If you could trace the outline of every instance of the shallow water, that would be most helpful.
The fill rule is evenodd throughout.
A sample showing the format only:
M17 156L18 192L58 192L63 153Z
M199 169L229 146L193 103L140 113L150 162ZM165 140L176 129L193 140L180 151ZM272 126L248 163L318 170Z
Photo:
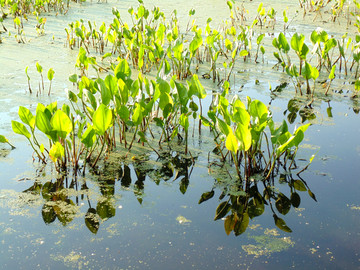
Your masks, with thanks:
M298 209L292 208L288 214L282 217L293 232L286 233L276 228L269 206L265 206L265 213L251 220L245 233L237 237L232 234L226 236L223 220L213 221L221 192L221 187L215 188L215 197L198 205L201 194L212 189L216 175L208 175L207 155L211 146L205 132L201 138L196 137L191 143L191 151L198 156L195 162L185 170L190 175L188 184L175 176L176 171L182 175L183 171L167 161L154 161L153 154L140 148L143 156L123 161L121 152L115 153L108 167L104 167L99 177L90 174L84 179L80 177L74 182L71 176L61 179L48 167L44 169L32 162L32 151L26 141L11 132L11 120L18 119L17 110L20 105L34 109L38 102L48 103L56 100L60 103L65 101L65 88L73 89L67 77L75 72L74 63L78 51L64 47L66 37L64 29L68 23L80 18L107 22L111 20L111 7L116 6L125 17L127 7L137 4L134 0L108 3L85 3L81 5L74 4L66 16L49 16L45 27L46 35L38 38L30 22L25 30L28 43L16 44L13 36L5 38L0 46L0 133L8 137L17 148L11 151L7 146L0 145L0 240L1 244L0 253L1 269L62 269L66 268L97 269L286 269L291 267L301 269L360 269L360 233L358 229L360 223L359 176L360 146L358 142L360 126L357 101L350 99L349 95L333 93L329 98L321 94L313 105L313 112L316 116L307 132L298 158L308 160L312 154L317 153L314 161L302 177L316 196L317 203L305 192L299 192L301 203ZM295 94L291 84L275 97L268 90L269 81L273 88L288 79L286 74L271 68L274 59L267 54L264 65L241 64L233 83L232 94L237 94L243 99L247 96L258 99L271 106L275 121L282 122L289 101ZM211 16L216 24L229 17L225 1L171 1L154 1L167 15L176 7L180 20L187 22L188 10L195 7L198 24L204 23ZM40 80L35 68L36 60L43 64L45 70L53 66L55 73L52 94L29 95L24 70L28 65L33 89L37 89ZM317 25L342 36L343 31L338 24L322 23L298 16L289 29L310 33ZM90 207L101 213L97 234L91 233L91 224L86 225L85 218ZM39 192L39 187L50 182L62 188L63 194L50 198ZM56 205L58 218L53 221L53 215L44 215L44 205ZM277 182L275 187L288 196L289 186ZM351 86L342 85L346 78L331 88L349 90ZM253 13L260 1L244 4ZM209 92L216 87L209 81L203 81ZM332 106L332 118L327 113L328 106ZM300 124L300 116L296 116L295 124ZM22 192L33 187L34 193ZM280 4L273 4L274 8L281 10ZM289 8L293 13L296 5L292 4ZM175 169L171 172L166 169L168 165ZM299 164L305 166L306 162L299 160Z

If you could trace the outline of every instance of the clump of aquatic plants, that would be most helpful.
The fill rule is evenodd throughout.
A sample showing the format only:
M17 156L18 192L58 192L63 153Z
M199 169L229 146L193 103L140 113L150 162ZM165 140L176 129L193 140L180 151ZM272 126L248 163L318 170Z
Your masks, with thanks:
M230 103L226 97L227 91L226 87L224 92L216 96L216 101L207 113L208 118L203 117L203 123L210 126L213 133L217 151L223 161L230 160L235 168L239 179L247 182L253 174L262 174L264 179L268 179L274 174L274 170L280 166L280 165L289 169L293 166L296 153L300 144L304 137L304 133L311 124L307 124L299 127L292 133L289 132L288 127L285 121L277 127L272 119L271 114L265 104L258 100L247 99L247 107L236 95Z

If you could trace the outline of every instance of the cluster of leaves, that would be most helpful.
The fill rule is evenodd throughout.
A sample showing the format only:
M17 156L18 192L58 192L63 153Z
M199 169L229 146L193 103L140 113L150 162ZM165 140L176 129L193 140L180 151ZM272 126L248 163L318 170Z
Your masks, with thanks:
M277 65L281 65L286 72L293 80L295 89L302 94L301 88L302 80L306 82L306 93L313 95L315 90L315 82L321 73L325 74L328 78L328 84L325 94L327 94L331 84L335 78L336 72L339 76L343 71L346 77L348 74L348 63L351 63L350 72L355 68L354 81L356 93L359 90L358 73L360 57L360 51L359 47L360 35L356 35L355 42L345 34L338 40L329 36L325 30L318 28L311 33L310 40L313 46L311 49L305 42L305 35L296 33L292 35L290 45L284 33L279 33L278 37L273 39L272 45L278 50L274 52L275 58L279 61ZM299 65L297 65L290 55L291 52L295 53L299 60ZM313 92L311 90L309 80L314 80ZM316 59L316 63L314 60L310 63L312 58ZM307 56L311 51L311 57Z
M85 163L92 160L92 168L96 165L105 148L110 151L115 147L117 140L130 150L137 135L141 142L148 145L157 152L148 142L147 134L154 138L158 134L158 143L161 148L161 142L167 142L170 148L169 142L175 138L185 139L186 146L185 154L187 154L189 123L189 118L196 118L201 112L201 100L207 95L196 74L185 85L172 79L170 83L160 78L151 81L139 74L136 80L131 79L131 70L126 60L120 59L118 65L111 66L115 75L108 75L104 80L100 78L93 80L85 76L79 78L75 75L71 76L70 80L77 85L78 93L68 92L70 106L65 104L59 109L56 102L52 103L47 106L39 103L34 116L26 107L19 107L19 116L22 122L12 121L12 126L15 133L23 135L28 139L37 156L42 162L46 163L49 156L55 164L58 171L65 169L68 163L72 164L74 168L78 169L79 159L83 156ZM49 138L49 145L39 143L37 131ZM87 56L81 58L81 50L78 59L79 65L86 65ZM130 144L127 136L128 131L134 132ZM159 132L152 132L152 121ZM200 101L195 104L195 98Z
M89 54L91 47L95 48L96 52L103 54L103 59L114 54L122 58L129 60L133 68L138 70L145 74L155 69L159 74L162 70L171 70L172 75L176 75L178 79L185 79L198 71L200 64L206 62L210 63L209 71L204 76L208 78L212 77L214 82L221 79L217 67L220 62L227 71L222 80L228 80L239 56L245 60L250 57L251 41L253 36L252 29L257 22L257 20L250 26L240 25L234 21L226 22L224 27L220 30L210 27L211 18L207 19L207 24L204 30L198 27L193 20L187 27L184 33L181 34L176 11L172 13L169 21L165 20L164 14L157 6L151 10L147 9L141 0L136 10L132 6L128 11L131 16L132 27L122 21L119 11L113 7L114 21L107 27L103 22L98 30L95 23L87 22L87 24L82 20L71 23L65 30L67 34L67 42L70 48L83 46ZM258 35L257 44L256 60L259 50L264 54L265 50L261 43L264 35ZM196 10L189 10L189 21L194 14ZM105 48L110 45L112 50L105 52ZM231 12L234 5L229 4Z
M203 123L210 126L213 132L217 149L222 160L230 159L236 169L239 179L247 180L256 173L261 173L267 179L272 175L274 171L280 164L280 159L283 159L283 167L291 168L294 162L294 158L300 144L304 137L304 133L311 124L308 124L298 127L292 135L288 130L288 126L285 120L279 127L276 127L268 110L265 104L258 100L251 100L248 96L248 102L247 107L236 95L230 103L226 96L226 88L223 93L218 95L207 114L208 118L203 117ZM267 135L267 128L271 132Z

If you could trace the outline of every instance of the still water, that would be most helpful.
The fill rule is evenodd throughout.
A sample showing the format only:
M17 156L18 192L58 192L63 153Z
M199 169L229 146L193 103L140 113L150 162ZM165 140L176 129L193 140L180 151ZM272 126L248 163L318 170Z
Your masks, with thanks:
M125 19L129 5L138 5L135 1L108 2L104 3L91 2L80 5L74 4L66 16L47 15L46 35L38 38L30 23L25 28L27 44L16 44L13 37L7 37L0 46L0 133L9 138L17 148L11 151L6 145L0 147L0 269L62 269L67 268L90 269L299 269L360 269L360 263L360 202L359 198L360 184L358 177L360 173L360 123L357 102L346 94L333 94L329 98L321 96L312 104L310 122L314 124L305 133L305 139L297 157L300 166L305 166L311 155L316 154L314 161L301 177L307 184L306 191L298 191L302 202L284 215L277 213L291 229L291 234L280 230L275 225L271 205L265 205L264 213L251 219L245 232L238 236L226 234L223 219L214 221L216 207L224 200L219 199L224 187L218 180L223 176L209 167L208 154L212 150L207 131L191 140L190 149L195 157L194 161L184 160L174 152L172 158L158 160L149 149L134 149L132 156L125 160L122 150L118 149L101 168L98 176L88 172L85 177L58 176L50 166L44 168L33 162L31 149L27 142L11 132L11 120L18 119L17 112L20 105L34 110L38 102L48 103L56 100L60 103L65 101L65 89L73 87L66 78L75 71L74 64L77 52L64 46L66 38L64 29L69 22L81 19L111 22L111 7L116 6ZM273 88L288 79L282 72L271 69L273 58L268 54L264 66L244 65L234 79L232 94L237 94L244 100L248 95L270 105L275 121L280 122L289 115L288 102L296 96L290 84L275 96L268 90L270 82ZM229 17L229 13L225 1L206 1L164 1L148 2L147 6L157 5L168 15L175 8L186 23L188 10L195 7L197 23L201 25L211 16L216 24ZM55 71L52 95L29 96L24 68L28 65L33 87L37 87L38 80L35 65L38 60L46 70L52 66ZM311 31L319 24L327 30L342 34L341 26L317 21L310 23L299 15L294 21L293 31ZM289 185L277 178L274 184L277 190L290 197ZM199 204L202 193L214 191L214 197ZM216 87L209 82L204 82L209 94ZM298 111L293 125L301 124L301 117ZM256 9L259 1L242 4ZM268 2L276 9L281 10L283 4ZM348 87L334 83L334 90ZM297 6L285 1L292 12ZM263 188L260 180L258 188L262 194ZM284 177L298 178L295 173ZM314 195L315 201L308 193L309 188Z

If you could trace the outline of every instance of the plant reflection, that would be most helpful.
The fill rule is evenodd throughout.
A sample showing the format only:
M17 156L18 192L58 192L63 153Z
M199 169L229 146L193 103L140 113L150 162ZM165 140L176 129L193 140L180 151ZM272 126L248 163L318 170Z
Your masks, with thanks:
M199 204L212 198L215 194L214 189L219 186L222 192L218 199L222 202L218 206L215 212L215 220L223 219L226 234L228 235L233 231L236 236L244 233L248 226L249 220L254 218L263 214L265 210L265 206L268 206L272 212L275 224L278 228L286 232L293 232L279 215L287 215L292 207L297 208L300 206L301 200L299 193L306 191L316 202L316 198L305 181L298 175L296 180L290 172L285 172L275 174L272 178L265 180L262 174L256 174L246 181L233 180L228 172L228 177L224 177L224 173L220 172L217 177L213 189L209 192L203 193L199 201ZM283 188L285 183L289 188L288 195L284 195L285 191L280 191L278 185L274 182L276 178Z
M162 181L166 182L170 180L179 182L179 189L182 194L186 193L195 163L194 158L187 158L178 154L174 156L168 154L162 156L155 162L149 161L148 157L133 158L131 163L115 161L105 164L97 174L96 187L88 188L86 180L74 178L69 181L68 176L61 176L55 181L50 181L43 183L37 181L28 189L24 191L41 196L45 201L42 208L42 217L45 224L51 224L57 220L64 226L69 225L78 215L82 216L80 206L87 202L88 208L84 216L85 226L95 235L103 222L115 216L116 212L116 183L120 183L123 190L132 191L140 204L142 204L146 178L150 179L158 185ZM292 232L281 216L288 214L291 208L299 208L301 201L300 193L307 192L316 202L316 198L305 181L298 174L295 178L292 173L278 167L270 179L265 180L263 174L255 173L245 182L236 177L231 177L231 172L226 169L226 165L222 164L211 163L209 169L210 175L214 176L216 180L212 190L203 193L199 201L200 204L214 197L216 192L220 191L219 201L221 201L216 210L214 220L224 219L225 232L229 235L232 231L237 236L245 232L250 220L263 214L266 207L271 209L276 227L286 232ZM91 188L97 188L102 196L93 196ZM93 204L94 197L98 198ZM287 191L283 188L288 185Z
M139 203L142 204L145 185L144 183L147 177L151 178L158 185L161 180L166 181L171 179L174 181L179 180L180 191L184 194L187 190L189 183L189 179L196 160L188 158L178 155L173 156L165 156L159 159L157 163L149 167L147 161L134 159L131 164L123 162L116 166L110 163L104 165L101 171L97 173L96 185L101 195L102 196L94 196L85 179L79 179L74 175L69 185L69 176L62 175L54 181L48 181L44 183L36 180L31 187L23 191L41 196L45 201L41 211L43 220L45 224L50 224L58 220L63 226L67 226L73 221L76 216L81 215L80 211L80 207L85 201L88 205L88 209L84 216L85 224L89 231L96 234L100 227L101 223L115 216L116 212L115 186L118 181L124 190L132 190ZM97 197L96 205L92 206L93 197ZM135 180L132 186L133 179Z

